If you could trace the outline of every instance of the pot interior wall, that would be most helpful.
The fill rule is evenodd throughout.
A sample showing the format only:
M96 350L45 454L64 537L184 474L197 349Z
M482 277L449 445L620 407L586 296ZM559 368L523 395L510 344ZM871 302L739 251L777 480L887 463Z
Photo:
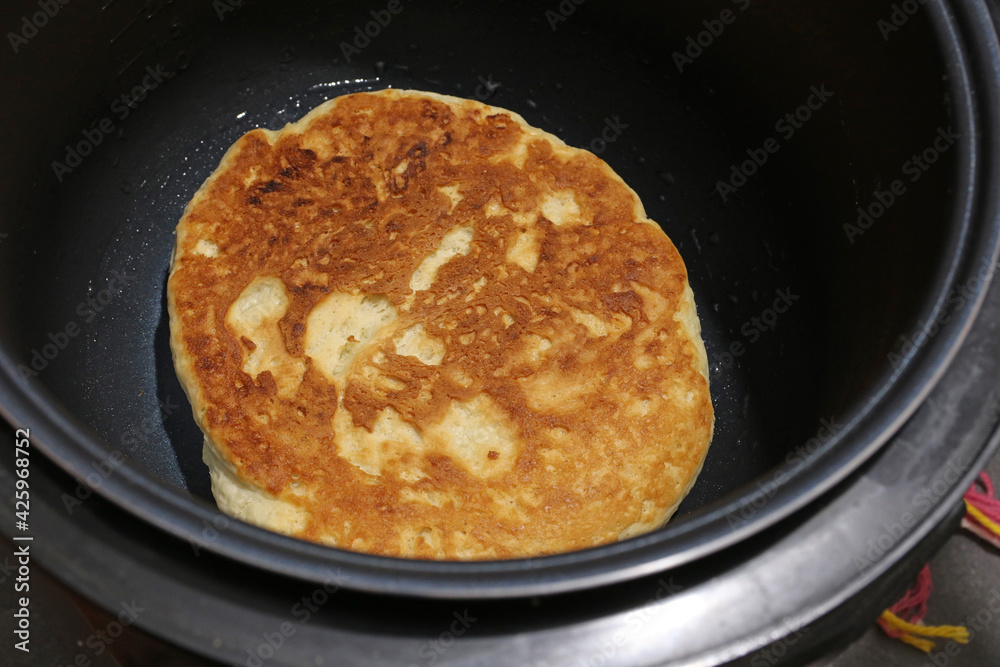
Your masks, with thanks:
M845 424L893 371L887 356L914 327L950 257L955 235L950 222L956 154L947 151L914 182L903 164L932 145L949 120L948 84L926 7L885 40L877 23L889 9L855 1L792 7L767 0L683 3L598 2L393 4L398 15L367 2L315 3L178 2L65 5L19 52L0 61L0 77L21 95L4 100L0 122L15 134L0 155L2 208L0 340L43 386L139 468L166 484L210 501L207 472L200 459L201 439L171 366L163 293L176 223L185 204L234 140L255 126L278 128L324 100L344 93L392 86L474 97L519 112L532 124L596 151L632 185L686 259L708 347L717 417L716 437L702 476L680 514L723 498L783 462L788 452L816 435L822 419ZM869 229L851 239L842 227L898 179L907 189ZM36 8L26 1L5 6L0 25L13 26ZM811 99L815 108L794 121L779 122ZM718 182L736 187L723 201ZM732 181L734 167L754 174Z

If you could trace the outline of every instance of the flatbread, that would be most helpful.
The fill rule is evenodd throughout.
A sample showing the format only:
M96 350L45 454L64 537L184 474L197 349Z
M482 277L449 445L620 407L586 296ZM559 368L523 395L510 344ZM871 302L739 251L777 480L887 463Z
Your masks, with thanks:
M278 133L258 128L239 138L187 207L179 223L168 291L171 343L177 372L204 435L216 503L228 514L269 529L316 542L372 554L431 559L501 559L565 552L635 536L663 525L689 490L705 460L714 425L705 349L684 262L664 232L647 217L637 195L599 158L528 125L520 115L473 101L415 91L387 90L333 98Z

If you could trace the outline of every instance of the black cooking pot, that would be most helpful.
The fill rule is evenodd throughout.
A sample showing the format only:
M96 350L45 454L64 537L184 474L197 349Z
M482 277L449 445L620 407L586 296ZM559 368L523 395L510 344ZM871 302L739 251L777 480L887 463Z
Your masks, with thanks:
M0 11L0 25L11 31L0 69L8 94L0 107L0 125L9 129L0 154L0 278L0 410L13 425L30 428L33 445L81 484L59 494L68 517L99 495L171 544L186 544L194 570L246 567L270 587L279 575L321 586L336 572L337 589L450 600L615 592L607 610L653 598L647 584L684 571L694 594L705 574L727 572L734 588L699 594L699 611L677 596L664 619L682 625L723 603L747 616L718 639L716 657L732 658L761 644L784 614L800 627L870 580L945 517L985 454L997 415L997 349L988 333L998 320L995 291L987 298L998 247L998 50L988 6L978 1L790 4L759 0L667 4L624 1L421 3L170 1L60 2L8 2ZM186 203L232 142L253 127L279 128L331 96L392 86L467 96L519 112L532 124L601 155L636 191L687 261L710 359L717 432L700 480L671 523L651 534L604 547L544 558L478 563L436 563L368 556L296 541L223 517L214 506L196 427L170 361L164 291L175 226ZM826 572L801 594L771 601L767 614L735 603L751 563L769 553L782 576L807 553L824 555ZM236 659L242 640L229 636L214 648L162 617L157 631L201 650ZM879 536L881 519L906 525L891 543L842 569L853 548ZM649 663L667 656L663 643L643 638L637 655ZM66 564L59 545L36 547L53 566ZM689 642L679 656L709 655L711 643ZM574 634L550 636L546 647L569 646ZM562 613L534 626L583 621ZM479 646L514 664L524 655ZM224 587L212 595L216 604L233 604ZM780 583L759 576L760 596ZM344 627L335 613L318 632ZM920 507L910 499L920 489L932 489ZM96 598L110 594L74 580ZM874 473L877 487L857 487Z

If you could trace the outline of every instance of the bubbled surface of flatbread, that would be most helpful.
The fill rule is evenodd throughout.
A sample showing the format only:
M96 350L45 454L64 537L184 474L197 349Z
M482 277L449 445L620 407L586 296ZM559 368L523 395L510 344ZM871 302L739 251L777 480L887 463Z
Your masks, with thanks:
M214 494L222 511L266 528L325 544L382 555L437 559L498 559L557 553L603 544L649 531L667 520L692 485L706 456L714 425L705 351L684 264L672 242L645 214L637 195L601 160L527 124L519 115L477 102L413 91L391 90L343 96L325 103L282 131L253 130L237 141L189 204L179 224L167 295L175 367L203 432Z

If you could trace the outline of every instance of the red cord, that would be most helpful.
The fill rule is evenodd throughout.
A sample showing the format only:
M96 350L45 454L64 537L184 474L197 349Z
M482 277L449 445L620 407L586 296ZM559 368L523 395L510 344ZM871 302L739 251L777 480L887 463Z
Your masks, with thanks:
M892 613L909 623L920 624L923 620L927 613L927 601L933 589L933 585L929 565L925 565L918 574L916 582L904 595L901 599L889 608ZM897 638L903 635L903 631L891 627L880 617L878 622L882 628L890 637Z

